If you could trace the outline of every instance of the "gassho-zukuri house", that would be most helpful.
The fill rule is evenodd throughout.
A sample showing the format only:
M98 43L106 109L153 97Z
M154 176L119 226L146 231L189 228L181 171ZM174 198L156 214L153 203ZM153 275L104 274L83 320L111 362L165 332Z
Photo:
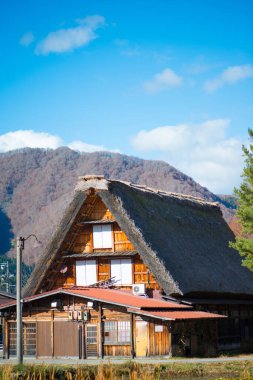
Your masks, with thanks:
M102 176L86 176L80 178L73 199L67 208L58 227L40 259L24 290L23 311L23 338L24 354L36 357L76 357L83 358L121 356L135 357L183 355L216 355L218 351L231 349L252 350L253 340L253 274L246 268L241 266L240 256L227 244L235 238L222 216L219 206L194 197L160 191L116 180L107 180ZM3 318L4 336L4 354L6 359L16 355L16 313L15 300L0 307Z

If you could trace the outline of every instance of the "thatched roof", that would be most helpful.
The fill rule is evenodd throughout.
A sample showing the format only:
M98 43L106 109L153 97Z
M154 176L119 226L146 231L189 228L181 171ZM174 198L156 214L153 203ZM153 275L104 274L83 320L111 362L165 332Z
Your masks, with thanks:
M63 219L56 232L36 267L26 287L26 296L36 291L36 285L43 276L50 263L54 258L87 195L92 188L110 210L122 229L126 234L143 260L167 295L192 295L196 294L239 295L253 295L253 274L246 268L241 266L241 259L237 252L227 246L229 242L234 239L234 235L223 218L219 207L216 203L212 203L193 197L151 189L117 180L106 180L102 177L92 176L80 178L73 201L64 214Z

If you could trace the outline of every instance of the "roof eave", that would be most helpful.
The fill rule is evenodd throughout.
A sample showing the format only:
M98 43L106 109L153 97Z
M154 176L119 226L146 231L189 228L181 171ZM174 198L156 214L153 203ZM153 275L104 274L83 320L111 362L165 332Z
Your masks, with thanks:
M59 225L50 242L49 242L36 266L23 290L23 295L26 297L36 293L40 286L45 276L45 268L48 268L56 256L58 252L78 213L86 198L86 193L79 191L77 191L72 201L66 209L63 217Z

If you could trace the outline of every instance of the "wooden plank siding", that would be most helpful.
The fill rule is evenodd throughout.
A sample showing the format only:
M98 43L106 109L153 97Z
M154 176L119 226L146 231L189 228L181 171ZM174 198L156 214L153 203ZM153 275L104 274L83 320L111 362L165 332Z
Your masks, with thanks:
M132 263L132 284L144 283L147 289L155 290L159 290L160 287L151 273L138 254L127 256L127 252L136 252L135 248L126 235L115 220L114 215L107 208L98 196L89 195L81 209L77 218L77 222L73 225L68 233L64 243L63 243L61 256L69 256L64 258L59 257L57 261L52 265L49 271L48 282L43 289L50 290L62 287L74 286L76 283L76 271L75 266L77 260L88 260L87 254L90 254L90 258L96 260L97 268L97 281L108 280L111 276L111 259L123 257L126 258L131 257ZM85 224L85 221L111 221L112 231L112 248L93 249L93 230L92 223ZM96 254L110 252L110 256L97 257ZM66 273L61 273L61 267L67 267ZM120 286L130 290L131 287L122 285ZM82 256L74 257L76 254L80 255L85 254L83 259ZM125 252L124 256L120 255Z
M78 327L78 323L70 321L54 321L54 357L63 357L67 356L74 357L79 357L79 342Z
M149 344L150 348L149 355L152 356L160 356L169 355L170 353L171 335L169 334L167 326L166 325L151 323L149 325ZM160 332L155 331L155 325L160 327L164 330Z
M130 345L116 345L118 346L112 345L105 345L104 348L104 356L129 356L130 358L131 353L131 349Z
M133 273L134 277L133 279L134 283L142 283L146 284L146 287L152 289L160 289L160 287L154 278L152 274L146 265L144 264L139 255L134 256L133 265Z
M52 353L51 336L51 322L52 321L49 320L45 321L38 321L37 324L37 356L44 357L48 357L52 356L53 352Z
M97 265L98 281L106 280L106 279L110 278L110 259L108 258L100 257L98 260Z

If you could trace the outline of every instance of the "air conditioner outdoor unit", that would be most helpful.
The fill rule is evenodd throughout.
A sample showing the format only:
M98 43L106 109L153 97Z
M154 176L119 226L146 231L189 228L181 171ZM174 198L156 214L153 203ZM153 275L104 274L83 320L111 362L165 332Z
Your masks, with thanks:
M145 284L133 284L132 287L132 291L134 295L145 295L146 293L145 294L146 289Z

